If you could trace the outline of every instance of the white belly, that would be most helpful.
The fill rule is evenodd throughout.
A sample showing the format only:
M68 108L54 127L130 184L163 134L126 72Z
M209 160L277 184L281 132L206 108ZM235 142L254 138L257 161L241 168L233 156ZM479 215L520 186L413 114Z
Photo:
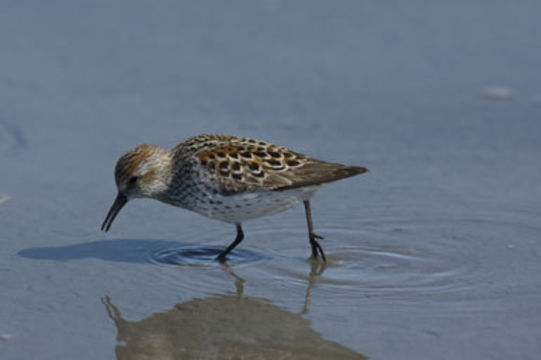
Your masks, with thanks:
M197 208L193 210L207 217L231 223L241 223L246 220L274 214L288 209L302 201L309 200L319 186L308 187L279 191L265 191L226 196L220 195L214 195L208 200L213 202L201 208Z

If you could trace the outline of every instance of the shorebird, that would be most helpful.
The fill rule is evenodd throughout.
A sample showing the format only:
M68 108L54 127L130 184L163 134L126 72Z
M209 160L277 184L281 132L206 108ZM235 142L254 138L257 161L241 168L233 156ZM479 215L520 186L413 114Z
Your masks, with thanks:
M187 139L168 151L152 144L140 144L122 156L115 166L115 177L118 193L101 227L103 231L108 231L116 216L129 200L137 198L150 198L196 212L207 217L235 224L237 233L234 241L217 256L216 261L225 262L227 256L244 238L242 223L247 220L277 213L303 202L307 221L309 241L313 258L326 260L322 247L317 240L323 237L314 234L310 204L310 200L316 190L323 184L364 173L367 169L360 166L350 166L318 160L268 142L250 138L221 135L200 135Z

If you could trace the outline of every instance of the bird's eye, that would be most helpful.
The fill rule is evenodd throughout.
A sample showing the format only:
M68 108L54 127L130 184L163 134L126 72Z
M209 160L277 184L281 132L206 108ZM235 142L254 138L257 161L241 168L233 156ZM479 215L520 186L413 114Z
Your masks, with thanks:
M129 184L134 184L136 183L138 178L136 176L132 176L129 180Z

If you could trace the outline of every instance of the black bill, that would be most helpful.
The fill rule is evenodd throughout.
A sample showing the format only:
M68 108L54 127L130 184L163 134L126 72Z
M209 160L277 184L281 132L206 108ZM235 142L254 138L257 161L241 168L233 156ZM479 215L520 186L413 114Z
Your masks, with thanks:
M119 193L116 198L107 215L102 225L101 230L107 232L110 228L112 223L117 215L123 207L127 202L128 200L126 196L120 193Z

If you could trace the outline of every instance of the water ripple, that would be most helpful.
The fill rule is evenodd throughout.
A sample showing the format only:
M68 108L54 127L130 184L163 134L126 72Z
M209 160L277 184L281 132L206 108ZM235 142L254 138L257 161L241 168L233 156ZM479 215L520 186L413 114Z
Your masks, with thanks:
M256 271L258 277L279 279L289 287L299 290L310 281L329 305L338 303L353 305L369 301L483 301L517 293L533 285L531 277L516 274L529 274L521 268L533 267L539 259L539 254L527 252L517 245L525 241L540 241L541 227L530 222L516 222L508 213L503 218L484 216L394 218L384 220L378 223L369 221L356 224L343 221L334 223L332 227L322 228L317 232L326 237L321 243L327 254L328 262L325 270L321 275L311 278L307 270L309 249L302 221L287 219L278 228L272 223L260 223L249 233L262 241L262 245L272 254L273 261L262 263ZM297 296L293 290L283 295Z
M7 121L0 118L0 153L5 153L13 151L18 151L25 148L27 146L27 142L23 132L21 128L16 124Z
M224 247L217 247L194 245L186 245L182 246L169 248L155 249L148 256L148 261L155 264L178 265L203 266L218 266L219 262L215 258L223 251ZM228 264L235 264L250 263L265 259L265 256L243 249L234 249L228 256Z

